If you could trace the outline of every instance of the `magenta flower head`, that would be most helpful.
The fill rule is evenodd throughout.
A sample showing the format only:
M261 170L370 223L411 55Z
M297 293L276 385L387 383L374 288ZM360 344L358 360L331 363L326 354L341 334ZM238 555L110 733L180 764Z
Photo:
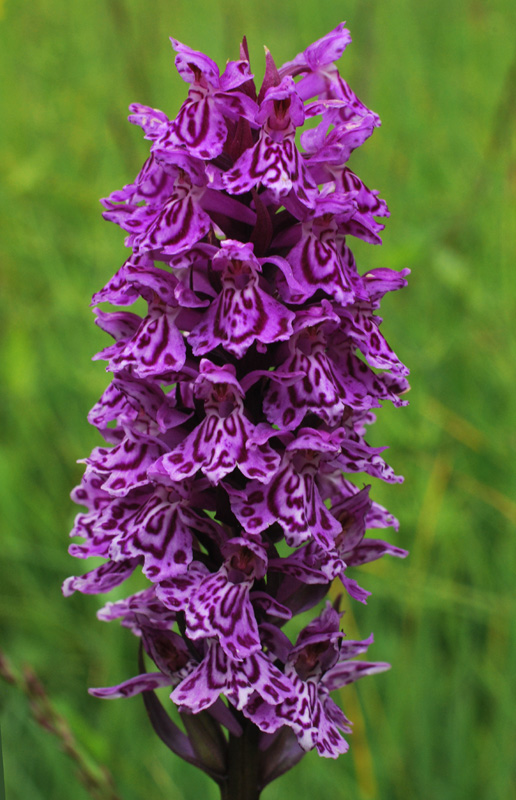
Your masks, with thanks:
M87 509L76 517L70 554L82 558L99 555L105 561L88 573L65 580L64 593L106 593L140 569L150 585L141 592L101 608L99 619L118 620L140 640L139 673L116 686L89 690L97 697L127 697L141 692L153 727L170 749L217 781L224 798L250 800L314 747L321 756L334 758L347 750L351 724L332 697L333 690L390 666L361 660L373 638L349 642L341 628L339 602L323 602L333 582L362 604L368 596L346 570L386 555L405 557L406 551L366 534L366 530L398 526L391 514L371 499L368 475L394 484L401 480L364 437L383 400L404 406L408 372L382 336L377 311L384 293L404 287L408 270L358 270L349 244L351 236L376 244L388 206L346 166L351 153L369 137L380 120L354 94L334 66L351 39L343 23L280 68L267 51L265 78L257 92L244 39L238 61L229 61L222 75L213 60L172 39L177 69L188 85L188 95L174 120L155 109L133 104L130 117L150 142L150 156L133 182L103 200L104 216L124 228L131 255L93 301L116 306L117 310L96 309L96 323L115 340L95 357L106 361L113 380L88 417L107 442L85 459L86 471L72 498ZM153 691L167 686L185 725L181 731ZM314 608L316 616L294 639L289 632L291 618ZM144 317L125 309L142 298L148 309Z

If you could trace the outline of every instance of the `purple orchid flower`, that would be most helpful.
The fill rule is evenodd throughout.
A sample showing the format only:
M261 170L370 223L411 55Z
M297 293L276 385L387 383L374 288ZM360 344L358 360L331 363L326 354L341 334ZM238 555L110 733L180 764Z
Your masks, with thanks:
M97 615L104 621L117 620L141 641L137 674L112 687L91 689L93 696L108 698L142 695L152 726L170 749L214 778L226 800L255 800L266 785L296 764L309 749L331 759L347 751L351 724L330 694L344 685L388 668L388 664L358 660L374 640L348 641L342 631L338 599L320 608L334 581L354 599L365 604L370 593L346 571L386 555L405 557L407 551L366 534L369 529L397 527L396 518L372 499L360 473L394 484L401 480L381 456L385 448L368 445L365 432L384 401L403 407L408 372L380 331L379 307L385 293L405 287L408 270L359 270L350 247L350 236L378 244L388 206L347 166L348 159L380 123L378 117L359 100L339 74L336 63L352 39L343 23L278 69L267 50L263 86L255 88L245 39L238 60L227 63L224 72L207 56L172 39L176 66L190 90L175 119L156 109L133 103L130 118L150 142L150 155L134 181L103 200L104 217L126 230L130 257L94 298L96 323L115 340L94 358L105 360L114 378L88 416L106 441L83 460L87 471L71 497L86 509L75 518L70 554L79 558L100 557L105 561L88 572L65 580L63 593L105 594L141 570L149 587L124 599L107 602ZM292 643L287 633L290 619L314 608L317 614ZM183 722L184 731L170 717L153 690L166 686ZM147 309L141 316L127 309L142 300Z

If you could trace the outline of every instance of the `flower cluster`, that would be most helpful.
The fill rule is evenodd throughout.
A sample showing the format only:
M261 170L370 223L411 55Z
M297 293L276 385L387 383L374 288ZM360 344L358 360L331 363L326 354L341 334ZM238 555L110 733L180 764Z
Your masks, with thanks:
M403 406L407 371L380 333L377 312L384 293L404 287L408 270L373 269L360 275L348 243L350 235L377 244L388 206L346 165L352 151L364 142L381 122L355 95L334 66L351 39L343 23L278 69L267 50L265 78L257 93L244 40L239 60L228 62L222 75L213 60L172 39L177 69L190 88L175 120L158 110L134 104L129 118L150 142L150 155L134 182L103 200L104 217L124 228L132 255L93 300L119 307L110 311L96 309L96 323L115 340L95 357L106 361L114 380L88 415L109 446L94 448L73 499L88 509L77 516L70 553L80 558L99 556L106 560L89 573L66 580L63 592L107 593L140 568L151 585L122 601L108 603L99 613L101 620L119 620L137 636L157 671L141 673L115 687L90 690L97 697L122 697L144 692L155 728L174 750L219 777L224 770L216 755L221 726L236 738L250 722L261 732L260 750L273 752L261 781L265 783L310 748L332 758L346 751L349 722L330 696L331 691L389 666L356 659L373 640L347 641L340 629L340 612L329 603L292 643L282 628L289 619L320 604L335 579L354 598L364 603L368 594L345 570L388 554L404 557L406 552L364 532L396 525L394 517L369 497L370 486L353 477L361 473L393 483L401 480L363 437L384 399ZM173 729L150 699L156 687L169 687L190 736ZM203 755L197 722L202 718L211 756ZM144 316L125 309L141 298L148 307Z

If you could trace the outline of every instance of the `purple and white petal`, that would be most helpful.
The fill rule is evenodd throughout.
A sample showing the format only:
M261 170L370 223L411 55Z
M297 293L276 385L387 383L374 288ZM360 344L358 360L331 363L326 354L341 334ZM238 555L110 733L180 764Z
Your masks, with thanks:
M63 584L62 589L64 596L68 597L76 591L86 594L94 594L107 592L119 585L133 573L138 563L138 559L131 559L131 560L116 562L109 561L103 564L82 576L73 576L66 579Z
M403 376L408 375L408 370L399 360L379 331L380 319L374 316L367 304L361 303L349 308L342 309L341 313L343 325L341 329L342 336L351 338L367 359L371 366L381 369L391 370L393 374Z
M325 506L318 490L316 478L318 470L319 460L317 453L304 455L295 453L285 456L281 467L264 487L256 481L250 481L244 493L231 492L231 508L246 531L253 533L258 533L278 521L283 528L286 540L290 546L295 547L312 538L320 542L321 546L328 549L332 549L334 537L341 531L341 526Z
M142 692L151 691L161 687L170 686L171 682L171 677L160 672L154 672L136 676L115 686L103 688L89 688L88 693L95 697L105 699L112 699L126 697L131 697Z
M310 207L316 195L317 187L306 167L296 146L294 132L284 136L281 141L276 141L267 133L263 131L257 144L244 152L230 171L224 175L224 186L230 194L242 194L249 191L258 184L270 189L278 202L293 190L302 204Z
M152 496L139 509L126 530L120 529L110 545L110 557L117 560L133 557L143 557L143 572L152 582L158 582L184 573L192 559L192 546L196 528L202 529L206 527L205 523L189 506L188 500L159 486ZM215 527L209 520L208 525Z
M351 35L342 22L332 31L306 48L306 50L296 56L293 60L282 65L279 70L280 76L289 75L295 76L302 75L301 80L295 85L299 96L305 100L323 93L329 93L328 90L338 77L338 72L333 63L339 59L347 46L351 41Z
M238 660L244 659L261 648L256 620L249 598L250 583L246 581L236 584L228 581L227 570L223 569L204 580L190 597L185 614L189 638L195 639L210 637L216 637L223 649L229 657Z
M265 437L260 429L251 424L244 414L243 393L239 383L229 369L219 369L204 359L201 363L201 372L194 385L195 396L205 398L206 415L203 421L170 452L166 454L155 463L150 474L156 478L165 474L171 481L180 481L195 474L199 469L213 484L217 484L237 467L247 477L266 482L277 469L280 461L280 456L265 440L274 434L273 428Z
M110 359L109 369L115 372L130 370L136 376L143 379L150 378L172 372L178 372L183 368L186 358L186 348L184 338L176 324L176 319L181 312L179 308L172 309L157 304L150 308L148 314L131 340Z
M234 661L213 641L209 646L207 653L200 665L172 692L171 698L178 705L190 708L193 714L211 706L223 693L238 709L242 709L255 691L268 703L277 704L286 697L291 696L294 690L291 682L269 659L264 653L258 651L242 661Z
M292 323L296 315L261 288L259 278L262 268L254 255L252 245L228 240L222 242L221 249L212 262L213 269L221 273L222 291L210 306L199 323L187 338L195 355L203 355L220 345L240 359L254 341L269 343L287 339L293 332Z
M147 474L149 467L156 461L163 451L164 447L159 440L129 432L121 443L110 449L99 447L94 449L89 457L83 460L88 466L97 472L106 475L102 488L113 496L125 496L132 490L150 483L150 479Z
M155 629L169 630L172 626L176 619L176 614L163 605L156 595L155 586L150 587L126 598L118 601L106 603L97 613L97 618L102 621L108 621L120 620L122 626L129 628L136 636L141 636L143 626L149 626Z
M391 665L385 662L344 661L346 662L339 662L326 673L323 679L324 684L329 691L341 688L365 676L375 674L389 670Z

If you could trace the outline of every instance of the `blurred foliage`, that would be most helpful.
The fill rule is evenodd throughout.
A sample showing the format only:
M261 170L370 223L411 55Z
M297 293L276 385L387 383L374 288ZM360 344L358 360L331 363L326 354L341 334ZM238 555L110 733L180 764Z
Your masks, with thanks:
M349 604L343 627L350 636L376 634L371 657L392 662L393 670L342 691L343 708L356 724L349 754L333 763L310 753L298 767L264 792L264 800L278 800L289 792L304 800L317 795L340 800L510 800L515 797L514 677L516 673L514 569L516 558L514 339L516 232L516 7L511 0L425 0L318 2L171 0L34 0L30 3L0 1L0 73L4 105L0 118L0 264L3 388L0 399L3 439L0 457L0 498L3 527L0 590L2 648L16 665L30 664L90 758L108 766L123 800L191 800L218 795L203 777L173 757L151 732L140 698L106 703L89 697L85 688L117 682L136 673L136 642L125 630L96 622L95 613L103 598L61 596L59 584L79 567L66 553L67 536L75 511L67 496L83 472L75 462L100 441L84 419L108 380L91 355L105 345L104 335L93 326L87 301L124 260L123 234L102 221L96 200L133 179L147 153L140 131L125 123L126 105L136 100L175 115L186 89L174 69L168 35L206 52L220 64L237 55L241 34L247 34L255 73L263 74L263 43L281 64L346 18L355 41L341 60L342 73L362 99L382 116L383 126L350 162L367 184L380 189L392 212L381 249L356 243L359 268L411 266L410 288L384 300L384 333L413 372L410 408L384 408L370 436L371 444L390 443L390 463L407 478L403 486L375 486L376 497L400 517L401 529L391 540L412 550L409 561L383 560L360 570L359 582L373 592L367 608ZM88 798L55 740L33 722L26 697L7 684L1 688L1 719L8 800Z

